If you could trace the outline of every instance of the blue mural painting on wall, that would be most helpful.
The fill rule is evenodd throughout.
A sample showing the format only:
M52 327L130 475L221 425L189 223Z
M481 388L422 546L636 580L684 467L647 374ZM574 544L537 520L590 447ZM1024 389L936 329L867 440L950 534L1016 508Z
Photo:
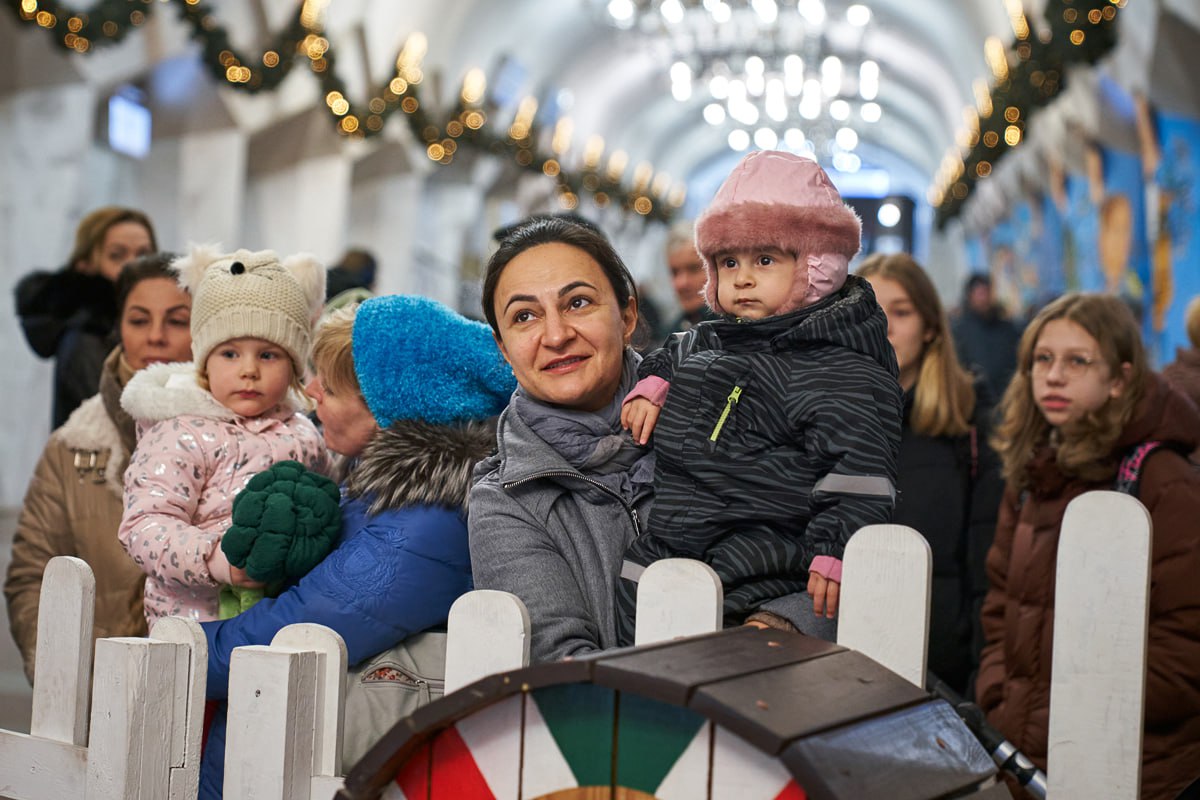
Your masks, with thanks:
M1067 219L1063 229L1064 235L1063 251L1064 271L1068 291L1102 291L1104 287L1104 278L1099 262L1099 207L1092 201L1090 185L1087 176L1072 174L1066 177Z
M1157 118L1162 157L1155 175L1158 212L1152 219L1157 226L1151 246L1150 267L1150 328L1148 340L1157 364L1172 360L1176 347L1187 346L1184 318L1188 302L1200 293L1200 242L1194 232L1200 225L1200 204L1197 200L1197 181L1196 153L1200 152L1200 121L1162 112Z

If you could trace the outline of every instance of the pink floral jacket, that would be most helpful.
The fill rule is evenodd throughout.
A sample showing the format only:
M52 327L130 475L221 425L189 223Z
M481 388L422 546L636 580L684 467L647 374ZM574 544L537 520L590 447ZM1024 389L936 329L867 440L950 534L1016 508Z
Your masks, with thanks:
M252 476L281 460L295 460L315 470L327 472L327 456L322 438L312 423L299 411L299 399L291 396L273 412L254 418L241 417L223 406L196 383L192 364L153 365L135 374L122 394L122 405L138 422L139 440L124 477L124 512L118 535L127 552L146 574L145 609L148 622L173 614L207 622L217 617L219 584L229 581L229 567L218 545L231 520L233 500Z

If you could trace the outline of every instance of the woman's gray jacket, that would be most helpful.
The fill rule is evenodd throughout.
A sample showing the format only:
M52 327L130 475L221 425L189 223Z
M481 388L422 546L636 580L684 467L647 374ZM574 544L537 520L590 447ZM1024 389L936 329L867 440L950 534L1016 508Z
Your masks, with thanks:
M626 549L639 532L640 521L647 518L653 493L646 487L632 497L622 497L571 466L509 407L500 415L497 432L498 452L475 466L475 483L469 499L468 521L472 569L476 588L508 591L519 597L528 608L532 627L531 658L535 662L556 660L616 646L614 590Z

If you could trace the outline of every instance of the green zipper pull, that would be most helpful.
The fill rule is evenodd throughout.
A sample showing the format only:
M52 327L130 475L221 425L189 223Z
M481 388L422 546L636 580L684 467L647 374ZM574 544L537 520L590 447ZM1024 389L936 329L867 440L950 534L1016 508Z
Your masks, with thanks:
M710 442L716 442L723 426L732 410L732 408L738 401L742 392L742 387L736 385L727 398L727 403L714 428L710 436Z

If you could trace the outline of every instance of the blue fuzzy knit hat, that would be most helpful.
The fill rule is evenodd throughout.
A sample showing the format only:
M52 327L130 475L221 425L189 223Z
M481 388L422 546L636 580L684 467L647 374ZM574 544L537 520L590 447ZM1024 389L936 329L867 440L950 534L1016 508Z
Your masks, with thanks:
M505 408L517 384L511 369L500 353L488 325L467 319L434 300L418 296L394 295L367 299L356 311L351 340L354 365L361 392L377 423L383 428L398 420L418 420L436 424L448 424L494 416Z

